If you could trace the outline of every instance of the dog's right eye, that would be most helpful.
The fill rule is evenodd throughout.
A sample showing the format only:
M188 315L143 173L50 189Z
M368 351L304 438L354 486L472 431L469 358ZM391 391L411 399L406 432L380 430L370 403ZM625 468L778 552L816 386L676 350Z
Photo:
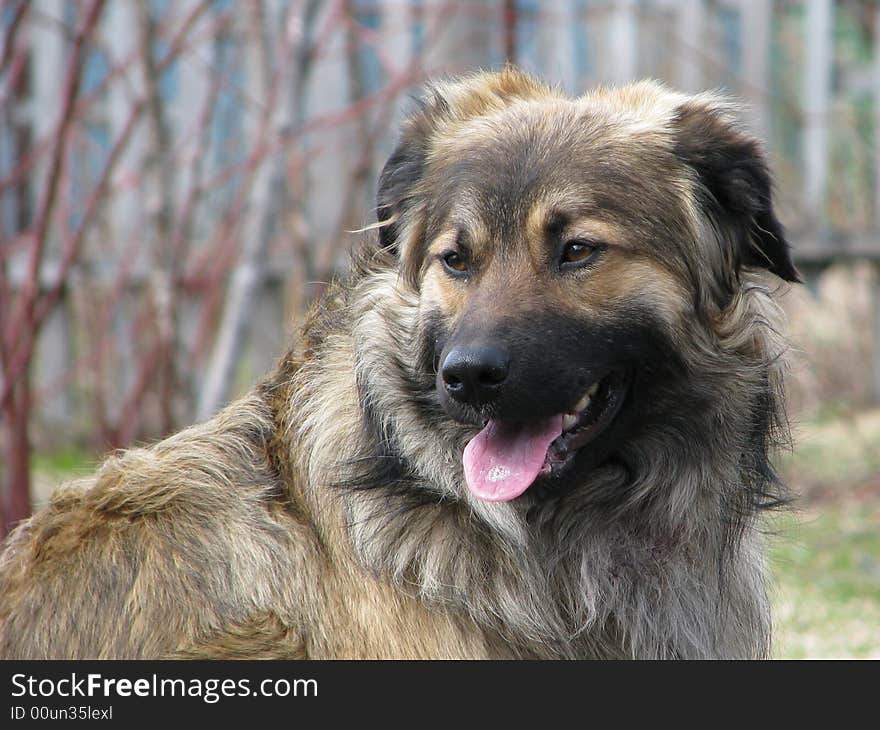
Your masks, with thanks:
M464 258L458 253L454 251L450 251L441 255L441 259L446 270L451 274L459 277L464 274L468 273L469 269L468 265Z
M587 266L594 261L602 252L605 248L604 245L584 240L572 240L565 243L562 252L560 262L560 268L564 270L579 268Z

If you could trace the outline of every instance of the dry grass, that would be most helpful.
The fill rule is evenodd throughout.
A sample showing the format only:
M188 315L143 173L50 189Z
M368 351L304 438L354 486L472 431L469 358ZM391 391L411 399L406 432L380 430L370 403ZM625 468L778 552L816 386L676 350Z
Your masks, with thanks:
M783 290L782 303L787 315L786 332L792 344L790 353L791 373L788 384L788 399L790 412L800 418L808 420L845 409L861 410L874 396L870 375L875 352L871 337L873 322L878 272L869 264L831 266L809 286L791 286Z
M792 429L794 446L792 452L780 454L776 461L784 480L794 488L801 502L846 499L852 492L867 489L880 474L880 407L857 412L846 409L839 413L822 413L811 419L794 423Z

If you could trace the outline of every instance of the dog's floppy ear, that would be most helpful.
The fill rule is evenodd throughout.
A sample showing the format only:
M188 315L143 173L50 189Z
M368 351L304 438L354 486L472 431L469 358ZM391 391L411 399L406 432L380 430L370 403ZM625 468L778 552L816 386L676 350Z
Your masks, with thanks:
M700 202L720 233L726 250L722 252L730 274L736 275L742 266L764 268L789 282L800 282L800 276L793 262L783 227L775 214L772 197L772 182L765 156L759 141L744 132L729 114L723 102L706 96L693 98L679 105L673 117L674 145L676 155L692 167L696 174Z
M402 137L398 145L385 164L379 178L376 206L379 240L380 246L397 255L398 239L403 218L413 200L416 186L421 178L427 154L428 136L414 118L410 117L404 124Z
M455 80L435 82L428 86L423 96L416 101L416 109L403 121L400 142L386 163L379 178L376 206L380 245L392 252L397 253L399 235L419 195L419 184L425 172L426 160L433 145L446 136L454 136L456 126L467 121L502 109L517 100L543 98L558 95L555 91L512 66L501 71L478 73Z

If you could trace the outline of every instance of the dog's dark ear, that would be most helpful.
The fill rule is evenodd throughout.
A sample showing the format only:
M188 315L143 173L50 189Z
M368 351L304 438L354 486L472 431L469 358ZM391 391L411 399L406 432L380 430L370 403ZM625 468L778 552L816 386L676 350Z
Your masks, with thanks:
M412 201L416 186L422 176L427 152L428 137L425 130L411 118L405 123L401 140L396 148L385 164L379 178L376 206L380 246L397 255L398 241L402 221Z
M772 198L772 182L765 155L758 141L743 131L728 114L722 103L699 97L679 105L674 115L675 154L695 170L702 205L722 236L726 249L722 255L734 276L742 266L764 268L789 282L800 282L800 276L794 264L784 230L775 213Z

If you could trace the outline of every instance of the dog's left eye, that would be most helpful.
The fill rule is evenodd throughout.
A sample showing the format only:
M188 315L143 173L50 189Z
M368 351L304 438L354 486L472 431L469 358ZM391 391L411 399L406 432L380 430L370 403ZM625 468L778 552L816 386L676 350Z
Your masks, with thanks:
M469 268L466 260L459 253L452 251L442 254L441 259L445 268L454 275L459 276L468 272Z
M560 267L563 269L577 268L591 263L601 252L603 248L601 245L581 240L573 240L565 243L560 259Z

